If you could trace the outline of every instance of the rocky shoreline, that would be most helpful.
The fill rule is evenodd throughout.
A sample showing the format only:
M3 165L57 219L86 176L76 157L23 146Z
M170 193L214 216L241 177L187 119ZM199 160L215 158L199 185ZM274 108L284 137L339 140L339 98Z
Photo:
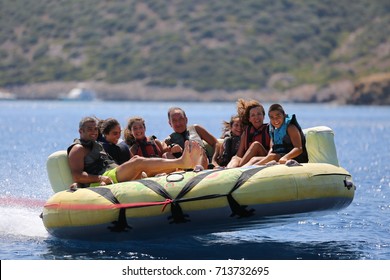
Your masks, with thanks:
M74 88L84 88L95 92L97 98L101 100L122 100L145 101L195 101L202 102L225 101L235 101L239 98L254 99L264 102L278 102L315 103L331 103L341 105L347 104L356 105L390 105L390 73L382 73L363 78L354 83L348 80L343 80L321 87L312 84L304 85L284 91L278 91L274 89L266 89L258 91L250 90L246 90L231 92L219 90L200 92L190 89L181 87L167 88L153 87L147 86L145 81L137 81L119 84L111 84L93 81L77 82L51 82L11 87L4 89L0 89L1 92L11 92L16 99L33 100L55 100L65 95Z

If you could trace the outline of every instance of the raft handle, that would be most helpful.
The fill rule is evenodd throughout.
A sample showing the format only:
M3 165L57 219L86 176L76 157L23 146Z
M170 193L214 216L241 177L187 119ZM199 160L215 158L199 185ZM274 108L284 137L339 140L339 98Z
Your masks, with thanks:
M344 181L344 185L349 191L352 187L353 188L356 190L356 188L351 178L347 178L347 176Z
M169 182L178 182L183 180L184 178L184 173L186 172L175 172L168 174L166 177L166 181Z

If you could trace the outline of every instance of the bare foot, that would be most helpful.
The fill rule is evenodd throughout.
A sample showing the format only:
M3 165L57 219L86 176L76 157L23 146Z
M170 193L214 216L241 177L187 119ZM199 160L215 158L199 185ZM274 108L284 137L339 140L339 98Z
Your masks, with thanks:
M201 165L197 165L195 166L193 171L195 172L199 172L204 170L204 167Z
M186 169L190 169L197 165L202 152L202 149L198 143L194 141L187 141L186 140L185 145L181 159L183 162L183 168Z
M287 166L299 166L303 165L299 163L295 160L291 159L289 160L284 164Z
M279 164L274 160L271 161L265 164L267 166L271 166Z
M73 191L77 189L78 188L78 184L76 183L71 183L73 184L69 185L69 189Z

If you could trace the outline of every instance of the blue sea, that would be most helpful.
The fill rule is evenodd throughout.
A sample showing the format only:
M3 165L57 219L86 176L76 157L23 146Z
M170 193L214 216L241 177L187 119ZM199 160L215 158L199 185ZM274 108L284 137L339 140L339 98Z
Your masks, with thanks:
M39 216L46 200L53 194L46 171L46 159L53 152L66 148L78 135L78 122L83 116L94 115L100 118L114 117L125 127L128 117L141 116L146 120L147 134L165 138L171 131L167 118L167 109L172 106L179 106L186 110L190 123L201 124L218 138L221 134L222 122L235 113L235 103L110 102L10 101L0 101L0 130L2 142L0 148L0 260L7 260L290 260L390 260L390 107L316 105L312 104L283 104L287 112L296 114L303 128L322 125L331 127L335 133L335 140L340 164L352 174L356 187L355 199L349 207L323 216L308 217L286 224L258 228L254 227L231 232L163 236L150 240L139 241L130 240L118 242L93 242L57 239L47 233ZM271 104L264 104L266 109Z

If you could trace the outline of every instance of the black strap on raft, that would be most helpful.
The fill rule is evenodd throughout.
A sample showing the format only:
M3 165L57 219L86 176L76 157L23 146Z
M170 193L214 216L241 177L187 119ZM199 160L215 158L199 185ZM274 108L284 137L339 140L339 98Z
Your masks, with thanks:
M249 217L253 215L255 210L251 209L247 210L248 205L241 205L233 198L232 193L240 187L250 178L254 175L261 170L265 168L265 166L261 166L261 167L249 169L244 171L239 178L234 186L227 195L228 202L230 207L232 211L231 217L233 217L237 215L240 218L245 217Z
M188 181L177 196L176 199L180 199L184 196L190 191L200 182L206 177L210 174L221 171L219 170L214 170L206 172L200 174Z
M159 184L154 181L145 179L143 180L139 180L138 182L143 184L147 187L163 197L172 201L171 204L171 213L172 215L168 217L169 220L173 220L169 223L185 223L190 221L189 216L183 213L182 209L179 203L184 202L200 200L209 199L219 197L222 195L211 195L193 198L185 199L182 197L186 194L202 180L207 176L213 172L217 172L221 170L212 171L206 172L195 177L188 181L176 197L177 198L172 198L168 192Z
M217 196L205 196L194 198L187 199L183 199L183 197L201 181L207 176L212 173L214 172L218 172L220 170L214 170L216 171L212 171L206 172L195 177L188 181L174 200L172 206L172 216L169 218L173 219L174 224L175 223L177 222L177 218L180 218L180 216L175 216L179 214L183 216L184 217L185 221L184 222L190 221L189 219L185 219L189 215L184 215L181 208L179 204L179 202L185 202L198 200L202 200L207 199L214 198ZM181 221L180 219L179 222Z
M125 213L126 208L121 208L120 207L118 220L112 222L113 226L109 226L108 229L109 229L113 232L123 232L128 230L126 229L130 229L132 228L128 225ZM114 204L120 204L120 203L114 195L109 188L101 187L94 187L88 189L99 194Z
M188 218L189 216L183 213L179 203L187 202L210 199L214 199L220 197L226 196L230 207L232 211L231 217L238 216L240 218L245 217L249 217L253 215L255 210L251 209L247 210L248 205L241 205L233 198L232 193L240 187L250 178L258 172L267 166L260 166L262 167L252 168L244 171L239 178L234 186L228 194L215 194L196 197L190 198L183 198L186 194L192 190L195 186L205 178L212 173L216 172L220 172L222 170L214 170L200 174L188 181L177 196L176 198L172 198L165 190L161 185L151 180L139 180L140 184L141 183L166 199L172 200L171 204L171 208L172 216L167 218L174 220L170 223L184 223L190 221Z
M212 170L200 174L189 180L176 197L177 198L172 198L170 194L165 190L163 186L152 180L144 179L137 181L164 198L170 201L171 207L171 216L167 217L170 223L185 223L190 221L189 216L183 213L180 203L218 198L226 196L230 207L232 211L231 217L237 216L240 218L253 216L255 209L247 209L248 205L241 205L234 199L232 194L250 178L258 172L267 166L260 166L262 167L253 168L243 171L233 188L226 194L213 194L190 198L183 198L188 193L200 182L210 174L216 172L220 172L223 170ZM113 226L108 228L114 232L122 232L132 228L127 223L125 210L131 207L124 207L120 209L118 220L113 222ZM121 204L114 195L109 188L103 187L95 187L88 189L99 194L114 204Z
M137 182L141 183L161 196L166 199L172 200L171 205L171 210L172 216L167 217L170 221L172 219L174 220L169 223L184 223L190 221L187 217L189 216L184 214L177 200L172 198L168 192L159 184L154 181L145 179L144 180L140 180Z

